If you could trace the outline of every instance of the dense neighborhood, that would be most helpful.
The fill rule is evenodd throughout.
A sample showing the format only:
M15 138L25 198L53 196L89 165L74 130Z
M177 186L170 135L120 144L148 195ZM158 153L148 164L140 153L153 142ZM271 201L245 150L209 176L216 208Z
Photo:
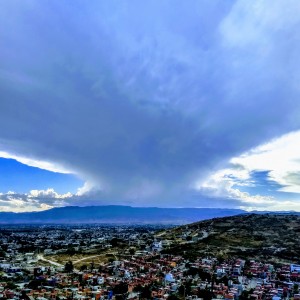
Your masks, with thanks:
M250 299L257 300L300 299L299 285L300 281L300 266L298 261L270 261L240 258L236 256L217 255L207 252L197 256L171 254L170 249L179 242L187 248L208 237L208 232L201 230L198 235L191 235L190 227L184 227L179 231L171 226L155 225L115 226L111 225L91 226L93 225L67 226L62 225L32 226L8 226L0 228L0 299L102 299ZM173 237L165 234L169 232L173 232Z

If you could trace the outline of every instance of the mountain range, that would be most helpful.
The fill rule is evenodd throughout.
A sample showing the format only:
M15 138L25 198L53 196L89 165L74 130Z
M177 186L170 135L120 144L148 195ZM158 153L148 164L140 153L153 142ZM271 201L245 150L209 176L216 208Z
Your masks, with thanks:
M70 206L50 209L45 211L35 212L24 212L20 213L6 212L0 212L0 224L77 224L84 223L88 224L95 223L117 223L122 224L126 223L137 224L185 224L212 218L237 215L246 213L247 212L239 209L207 208L168 208L146 207L138 207L111 205L105 206L87 206L83 207L75 206Z

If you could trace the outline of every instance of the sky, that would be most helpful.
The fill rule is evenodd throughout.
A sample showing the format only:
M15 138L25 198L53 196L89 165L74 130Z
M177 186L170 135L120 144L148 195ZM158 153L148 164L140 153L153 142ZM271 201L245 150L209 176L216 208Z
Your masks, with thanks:
M141 1L54 0L9 0L0 3L0 211L35 211L70 205L127 205L136 206L238 208L249 210L300 210L300 4L298 0L261 0Z

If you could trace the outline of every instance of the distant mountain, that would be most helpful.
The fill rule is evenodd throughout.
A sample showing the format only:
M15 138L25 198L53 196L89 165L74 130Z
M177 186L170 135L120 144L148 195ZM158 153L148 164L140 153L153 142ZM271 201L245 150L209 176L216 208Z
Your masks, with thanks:
M141 207L119 206L110 205L108 206L88 206L84 207L72 206L56 208L40 212L14 213L10 212L0 212L0 224L56 224L99 223L117 223L122 224L126 223L153 224L185 224L193 222L212 218L237 215L245 213L245 211L237 209L200 208L168 208L146 207Z
M171 247L165 251L176 255L185 255L186 257L207 256L211 256L230 257L234 256L247 259L251 258L280 261L293 261L299 263L300 243L299 245L300 223L300 214L295 212L293 213L273 213L257 214L249 213L241 215L221 218L216 218L199 222L166 230L158 234L160 239L168 240L172 242Z

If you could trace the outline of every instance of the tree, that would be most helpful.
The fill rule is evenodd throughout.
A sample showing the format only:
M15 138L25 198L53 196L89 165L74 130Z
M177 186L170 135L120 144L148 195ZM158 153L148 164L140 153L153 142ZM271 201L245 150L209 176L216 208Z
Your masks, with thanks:
M141 298L142 299L151 299L151 294L152 294L151 292L150 285L145 285L147 286L142 287L141 296L140 294Z
M69 254L67 255L73 256L76 252L75 248L73 247L69 247L66 252L66 254Z
M133 289L133 291L137 293L137 292L141 292L142 291L142 287L141 284L136 285Z
M135 253L135 249L134 248L130 248L129 250L129 254L132 255L136 254Z
M211 300L213 298L213 294L210 290L206 289L198 289L198 291L197 295L199 298L203 298L205 300Z
M253 293L254 289L253 288L249 290L246 290L242 291L241 295L240 295L239 299L244 300L245 300L249 299L249 295Z
M65 272L69 273L73 272L74 267L72 261L68 261L65 265Z
M184 296L185 294L185 286L184 285L180 285L178 289L178 293L180 296Z
M88 270L87 269L87 265L83 265L80 267L80 271Z
M112 247L117 247L121 245L124 241L121 239L115 237L110 240L110 245L111 243Z
M92 272L95 266L94 263L94 261L92 261L90 265L91 269L91 273Z
M17 286L14 282L10 281L9 280L6 284L6 288L11 289L9 290L13 290L17 288Z
M126 294L128 291L128 284L124 283L126 282L121 282L120 284L116 285L113 289L114 294Z
M28 288L31 289L35 290L39 288L41 285L45 285L46 284L46 280L44 279L35 279L31 281L30 281L28 285Z

